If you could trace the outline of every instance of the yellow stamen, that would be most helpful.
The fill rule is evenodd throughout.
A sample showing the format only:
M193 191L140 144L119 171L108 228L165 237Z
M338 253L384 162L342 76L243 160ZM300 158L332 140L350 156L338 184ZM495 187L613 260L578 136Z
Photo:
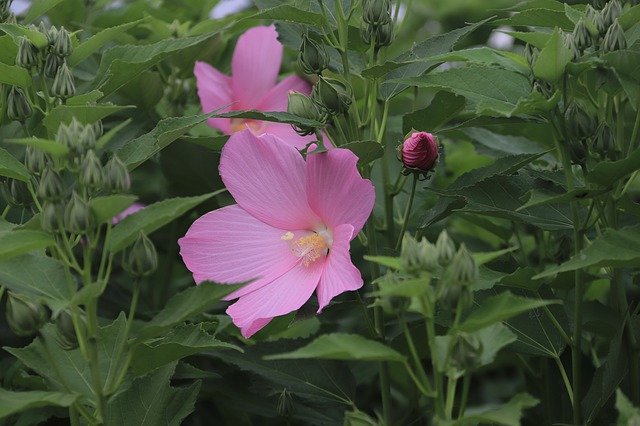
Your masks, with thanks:
M263 127L264 123L260 121L251 119L231 119L231 129L232 133L242 131L246 129L250 129L255 133L259 133Z
M299 239L292 244L292 250L296 256L303 258L303 265L308 266L313 262L314 262L327 254L329 247L325 238L321 235L317 233L313 233Z

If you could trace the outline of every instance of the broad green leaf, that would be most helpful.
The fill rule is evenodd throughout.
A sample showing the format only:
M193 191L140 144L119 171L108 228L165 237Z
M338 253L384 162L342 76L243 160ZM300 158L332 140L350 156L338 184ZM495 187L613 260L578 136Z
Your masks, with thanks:
M515 109L520 99L527 96L531 93L531 86L528 78L516 72L498 68L471 65L466 67L454 68L440 72L427 74L426 76L396 80L406 84L418 87L427 87L450 91L458 95L464 96L475 107L476 113L481 115L502 116L509 117Z
M373 296L384 297L394 296L407 297L416 297L424 295L432 289L429 288L431 276L424 272L421 276L413 278L404 279L399 281L392 279L387 280L383 277L376 281L379 289L371 293Z
M94 217L97 223L103 223L111 221L115 216L123 211L136 201L137 197L132 195L112 195L108 196L104 196L92 198L89 203L94 215Z
M261 10L253 15L243 19L245 20L264 19L312 25L315 27L321 27L326 24L326 20L323 15L312 11L299 8L292 5L285 4L275 7Z
M619 23L624 30L626 30L632 27L640 21L640 5L635 5L623 13L618 19Z
M608 53L604 57L605 61L612 67L617 76L623 88L630 99L632 107L637 110L640 100L640 52L633 50L622 50Z
M60 156L66 156L69 152L69 148L65 145L61 143L54 140L32 137L31 138L9 139L5 142L34 147L39 150L47 153L57 157Z
M88 92L76 95L66 100L66 105L71 106L82 106L90 104L95 104L98 100L102 98L102 92L97 90L93 90Z
M18 45L21 37L25 37L29 39L37 48L42 48L48 45L48 41L45 35L39 32L38 30L24 26L16 24L8 23L0 23L0 30L11 36Z
M179 426L186 417L193 411L200 387L200 382L195 382L187 387L174 388L169 384L177 364L174 363L160 368L146 376L134 379L130 387L114 396L108 401L104 421L105 426L111 426L127 424L133 424L141 426L153 426L158 425Z
M102 47L124 32L146 21L148 19L140 19L138 20L107 28L95 34L75 47L69 59L70 66L74 66L81 62L92 54L97 52Z
M587 189L583 187L572 190L568 192L558 193L552 190L546 191L538 189L531 191L531 195L527 202L517 209L518 210L529 208L537 206L541 206L550 204L567 203L573 200L582 200L592 198L602 194L606 190L595 190Z
M540 307L558 303L558 301L553 300L531 299L514 295L507 291L485 299L481 302L480 306L473 310L465 320L458 327L459 330L469 332L475 331L496 323L507 320L524 312Z
M476 148L480 153L496 157L508 154L536 154L546 151L539 143L522 136L505 135L493 132L487 129L478 127L472 127L461 130L462 132L473 140L477 144Z
M132 119L128 119L123 121L106 132L96 141L96 149L100 149L110 142L117 133L131 123Z
M499 250L490 252L484 252L472 253L472 257L473 257L477 265L480 266L499 258L506 254L511 253L519 248L515 246Z
M426 130L431 132L436 131L438 128L447 123L463 110L466 104L465 98L446 91L440 91L434 97L428 107L412 112L403 116L403 134L407 134L413 130L421 131Z
M469 407L462 418L455 420L439 420L438 423L444 426L474 426L480 424L485 424L509 426L517 425L521 424L524 410L538 405L539 400L525 393L521 393L514 396L509 402L497 407L493 406L483 407Z
M197 125L204 122L213 115L209 114L200 114L200 115L184 117L172 117L161 120L152 131L135 139L129 141L122 146L117 153L121 160L132 170L156 154Z
M4 260L16 256L28 253L33 251L42 249L55 244L53 238L48 234L40 231L22 230L16 230L10 232L0 233L0 260Z
M506 33L517 39L529 44L539 49L543 49L546 45L551 36L551 33L533 32L527 32L507 31Z
M131 368L136 375L141 375L164 365L183 358L190 355L205 351L225 349L233 349L242 352L242 349L234 345L219 340L214 337L205 331L202 324L197 325L193 324L186 324L177 327L161 338L153 340L147 343L142 343L134 347L131 363Z
M493 163L487 166L475 169L460 176L449 188L453 190L465 188L472 186L480 182L499 175L509 175L514 173L542 156L544 153L537 153L533 154L520 154L507 156L496 159Z
M620 179L640 169L640 147L632 152L629 156L621 160L615 161L604 161L598 162L586 176L587 181L601 186L608 187Z
M15 392L0 388L0 419L23 411L48 406L68 407L75 403L79 396L67 393L43 391L25 391Z
M143 326L138 333L139 339L149 338L163 334L176 325L182 324L186 320L207 310L214 306L217 302L240 287L237 285L221 285L208 282L205 282L198 285L194 285L172 297L164 308L150 321Z
M212 117L231 118L241 118L265 121L283 123L295 124L305 126L322 127L322 123L297 116L288 112L270 111L247 110L245 111L233 111L221 113L215 115L211 115Z
M607 229L603 234L592 241L590 245L581 250L579 253L566 262L560 265L554 266L535 276L534 279L539 279L552 276L562 272L581 270L588 267L632 267L640 265L640 225L635 225L616 230Z
M108 249L113 253L118 252L134 242L141 231L147 234L149 234L167 224L196 206L225 190L221 190L213 193L194 197L175 198L165 200L152 204L120 221L117 226L113 228Z
M617 423L618 426L624 426L631 425L640 421L640 408L635 406L631 402L620 389L616 389L616 401L615 405L618 412L618 416Z
M542 49L533 66L533 71L535 76L542 79L553 83L560 79L564 73L566 66L572 61L572 53L565 43L564 36L557 28L543 49Z
M19 161L12 156L9 152L4 149L0 147L0 176L7 177L19 180L27 183L30 179L31 175L28 169Z
M405 362L405 356L391 348L379 342L367 339L357 334L335 333L320 336L307 345L294 351L286 353L271 355L264 358L268 360L297 359L322 359L345 360L374 361L390 361Z
M541 8L535 8L522 11L510 17L497 20L494 24L513 26L528 26L553 28L558 27L566 31L570 31L573 30L574 24L566 15L564 10L556 10Z
M123 106L108 104L102 104L100 105L84 105L80 106L74 105L60 105L53 108L46 116L43 120L43 123L47 129L50 135L55 135L61 123L70 123L74 117L83 124L91 124L110 115L127 108L131 108L131 106Z
M382 256L375 256L365 255L364 258L368 261L373 262L392 269L399 270L401 269L400 257Z
M26 69L16 66L8 65L0 62L0 82L9 85L18 86L23 88L27 88L31 85L32 81L31 77Z
M381 144L373 141L356 141L354 142L350 142L344 145L340 146L340 148L348 149L352 151L358 158L358 162L361 164L368 164L384 155L384 150Z
M33 0L29 9L24 18L25 23L31 23L36 19L43 16L50 10L65 0Z
M75 285L70 282L71 277L68 276L63 265L56 260L42 255L25 254L17 257L0 261L0 284L8 289L46 303L55 314L66 306L71 299L73 295Z

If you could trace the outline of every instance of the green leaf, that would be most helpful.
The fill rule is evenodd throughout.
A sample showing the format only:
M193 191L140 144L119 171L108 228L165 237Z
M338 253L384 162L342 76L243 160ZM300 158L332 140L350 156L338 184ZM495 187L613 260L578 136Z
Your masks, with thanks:
M30 40L32 44L39 48L42 48L48 45L48 41L45 35L39 32L38 30L21 25L9 23L0 23L0 30L11 36L18 45L21 37L25 37Z
M29 23L33 22L36 19L43 16L50 10L65 0L32 0L31 5L24 18L24 22Z
M640 408L634 406L631 402L620 389L616 389L616 403L615 405L618 412L617 426L624 426L631 425L640 420Z
M473 310L465 320L458 327L459 330L469 332L476 331L488 326L511 318L529 310L561 302L553 300L531 299L514 295L510 292L506 291L495 296L490 297L482 301L479 307Z
M107 28L95 34L75 47L69 59L70 66L74 66L81 62L92 54L97 52L102 47L126 31L137 26L142 23L148 20L148 17L116 26Z
M4 260L9 258L28 253L33 251L42 249L55 244L53 238L48 234L40 231L22 230L16 230L14 231L0 233L0 260Z
M153 337L163 334L176 325L181 324L186 320L207 310L213 306L220 300L239 288L239 285L222 285L206 282L192 286L172 297L164 308L149 322L138 332L139 339Z
M200 352L212 350L227 349L232 349L243 352L239 347L219 340L207 333L201 324L186 324L177 327L161 338L153 340L148 343L144 343L134 346L131 364L131 368L136 375L141 375L169 363Z
M102 92L97 90L93 90L88 92L76 95L68 99L67 100L66 105L71 106L84 106L90 104L95 104L102 96Z
M369 340L357 334L335 333L320 336L310 343L303 347L291 352L267 356L265 359L270 360L293 359L322 359L345 360L374 361L388 361L405 362L405 356L385 345L376 341Z
M17 86L24 88L28 88L32 83L31 77L26 69L16 66L8 65L0 62L0 82L8 85Z
M175 362L157 370L144 377L134 379L130 387L111 398L108 403L105 412L105 426L112 426L126 424L133 424L141 426L153 426L157 425L178 426L193 410L200 388L200 382L195 382L188 387L176 388L170 386L170 381L176 366Z
M113 228L108 249L113 253L118 252L134 242L138 236L139 232L143 232L149 234L167 224L203 202L224 191L224 189L212 193L194 197L175 198L165 200L152 204L137 212L125 218L121 221Z
M69 152L69 148L63 144L58 142L54 140L32 137L28 138L12 139L5 140L6 142L33 147L39 150L47 153L57 157L67 155Z
M510 35L515 38L531 45L539 49L543 49L546 45L551 36L551 33L533 32L527 32L507 31L505 33Z
M534 154L522 154L505 156L497 159L490 165L472 170L459 177L449 188L453 190L467 188L485 180L492 178L499 175L510 175L514 173L537 159L541 157L544 153L538 153Z
M560 265L554 266L535 276L534 279L539 279L552 276L562 272L581 270L588 267L634 267L640 265L640 225L635 225L616 230L608 229L600 236L591 242L591 244L583 249L576 255L566 262Z
M450 91L458 95L464 96L475 108L477 114L481 115L504 116L509 117L516 108L519 100L531 94L531 86L528 78L520 73L500 68L487 67L475 65L464 67L454 68L441 72L433 73L420 77L396 80L406 84L418 87L427 87Z
M417 297L422 296L431 291L429 287L431 276L427 273L422 273L421 276L414 278L408 278L399 281L395 279L385 279L384 276L376 281L378 285L378 290L371 293L371 295L379 297L399 296L400 297Z
M606 190L593 190L582 187L584 188L579 188L566 192L559 193L553 190L548 190L548 191L537 189L532 190L530 197L527 202L517 209L518 210L551 204L567 203L573 200L583 200L592 198L602 194Z
M474 426L480 424L485 424L511 426L521 424L524 410L538 405L539 400L525 393L521 393L516 395L507 403L497 407L493 406L485 407L469 407L462 418L457 420L445 421L439 420L438 423L444 426Z
M204 122L213 115L210 114L202 114L198 115L185 117L172 117L161 120L152 131L126 143L116 152L123 162L128 165L130 170L134 169L169 145L197 125Z
M268 111L248 110L233 111L212 115L210 117L233 118L240 118L257 120L273 122L294 124L302 126L319 127L323 127L322 123L297 116L288 112Z
M571 51L565 44L564 37L560 30L556 29L543 49L542 49L533 66L533 71L535 76L542 79L553 83L559 80L564 73L566 66L572 61L572 55Z
M352 151L358 158L359 164L366 164L370 163L384 155L384 150L381 144L374 141L356 141L354 142L350 142L344 145L340 146L340 148L348 149Z
M285 4L275 7L261 10L255 14L243 19L246 20L264 19L288 22L312 25L315 27L323 27L326 23L325 17L321 14L299 8L292 5Z
M79 395L58 392L38 391L29 391L15 392L0 388L0 419L23 411L41 407L49 406L68 407L75 403Z
M110 195L108 196L104 196L92 198L89 203L94 215L94 217L97 223L104 223L109 222L118 214L124 211L128 207L136 201L137 197L132 195Z
M0 284L8 289L46 303L55 314L66 306L73 296L73 291L70 286L69 277L66 272L64 266L56 260L42 255L26 254L6 260L0 260Z
M60 105L53 108L43 119L43 123L47 129L50 135L55 135L61 123L70 123L74 117L82 124L91 124L110 115L127 108L133 108L130 106L123 106L108 104L101 104L99 105Z
M574 24L566 15L564 10L555 10L543 8L532 9L524 10L510 17L497 20L495 24L499 25L518 26L528 26L554 28L558 27L566 31L570 31L573 30Z
M473 253L472 256L478 266L484 265L484 264L492 261L503 256L504 255L513 252L519 248L515 246L499 250L490 252L481 252Z
M19 180L27 183L30 179L31 175L28 169L19 161L12 156L9 152L4 149L0 147L0 176L7 177Z
M427 130L431 132L435 131L455 117L459 112L463 110L466 104L465 98L446 91L440 91L434 97L428 107L410 113L403 116L403 134L408 134L412 129L420 131Z
M382 256L375 256L365 255L364 258L368 261L373 262L386 267L397 270L401 269L400 257Z
M515 136L496 133L484 128L476 127L462 129L462 132L473 140L477 144L476 147L480 153L490 155L495 157L502 156L506 154L532 154L541 153L546 150L538 143L522 136Z
M586 176L587 181L601 186L608 187L617 181L640 169L640 148L638 148L625 158L617 161L599 161Z

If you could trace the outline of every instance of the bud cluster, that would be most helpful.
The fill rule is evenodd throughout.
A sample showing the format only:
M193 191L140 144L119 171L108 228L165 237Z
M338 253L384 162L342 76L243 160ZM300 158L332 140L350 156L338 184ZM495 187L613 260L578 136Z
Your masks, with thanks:
M391 15L391 8L389 0L364 0L363 5L363 21L360 31L363 41L368 45L373 45L375 50L377 50L384 46L388 46L393 40L393 21Z
M15 17L11 11L10 8L11 4L13 0L0 0L0 23L10 23L15 22Z

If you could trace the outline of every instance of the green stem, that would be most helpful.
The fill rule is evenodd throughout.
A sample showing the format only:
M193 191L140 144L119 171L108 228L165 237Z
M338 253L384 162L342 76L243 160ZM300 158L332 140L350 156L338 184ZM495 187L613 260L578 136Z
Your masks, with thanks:
M11 206L9 205L7 205L4 209L2 213L2 219L6 219L7 216L11 209Z
M450 376L447 383L447 393L445 407L445 414L447 421L452 419L453 406L454 406L457 383L458 379Z
M408 203L405 211L401 229L398 239L396 243L396 250L400 249L404 235L408 226L409 218L413 204L414 199L418 180L417 174L414 174L412 184L411 190Z
M572 341L563 328L559 323L553 314L547 306L543 306L543 310L548 319L551 321L555 329L556 329L568 346L572 346Z
M635 121L628 147L626 157L630 157L629 156L633 150L635 148L639 130L640 130L640 105L638 105L637 108L637 112Z
M554 357L554 361L555 361L561 374L564 385L571 402L572 406L573 405L574 399L574 394L571 383L568 377L565 369L564 366L559 357Z
M463 385L461 399L458 411L457 419L463 417L465 412L469 394L471 379L471 374L468 372L466 372L463 377Z
M401 324L402 324L403 332L413 360L415 364L419 374L421 382L424 383L424 388L426 388L428 394L433 394L432 386L428 377L422 365L422 362L418 354L416 349L415 344L410 331L402 315L399 315L398 317Z
M426 314L425 317L425 326L430 353L431 360L434 379L436 396L435 407L437 415L441 418L444 418L444 407L442 399L443 393L443 376L438 370L435 353L436 347L435 339L436 335L435 328L435 324L433 320L433 312L434 310L431 301L428 297L423 297L421 300L422 307Z

